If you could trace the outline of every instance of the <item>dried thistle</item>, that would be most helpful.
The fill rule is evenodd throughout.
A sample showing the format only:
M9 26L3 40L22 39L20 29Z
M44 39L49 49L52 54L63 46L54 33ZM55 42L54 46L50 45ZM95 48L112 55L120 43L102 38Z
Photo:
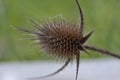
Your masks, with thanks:
M77 69L76 70L76 76L75 80L77 80L79 67L79 63L81 51L83 51L87 53L86 49L102 53L102 54L106 54L120 59L120 55L110 52L106 50L102 49L87 45L85 45L85 43L91 35L93 32L92 30L88 35L84 36L83 34L84 28L84 20L82 10L79 4L78 0L75 0L79 10L80 18L81 21L80 24L74 24L69 21L64 19L65 18L59 17L61 18L55 18L49 21L49 20L45 22L40 25L31 20L30 21L38 31L32 31L24 29L18 28L16 28L25 32L31 33L37 36L35 40L39 40L39 44L42 48L45 51L56 58L62 60L66 60L65 64L59 69L55 72L51 74L41 77L30 78L33 79L31 80L43 78L55 75L56 74L63 70L68 64L71 60L72 61L74 56L76 56Z

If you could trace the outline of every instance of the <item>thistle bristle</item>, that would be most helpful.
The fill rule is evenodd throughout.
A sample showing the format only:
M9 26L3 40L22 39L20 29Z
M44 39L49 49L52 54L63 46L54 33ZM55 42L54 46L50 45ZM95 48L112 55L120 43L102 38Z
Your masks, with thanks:
M60 18L56 18L51 21L47 21L42 24L42 27L40 27L38 32L35 32L39 34L36 34L39 41L39 45L43 48L43 50L52 55L54 55L59 58L63 58L66 59L74 57L72 56L78 53L76 52L79 52L80 41L83 37L83 36L80 31L81 31L79 26L74 24L70 22L65 20L66 19Z

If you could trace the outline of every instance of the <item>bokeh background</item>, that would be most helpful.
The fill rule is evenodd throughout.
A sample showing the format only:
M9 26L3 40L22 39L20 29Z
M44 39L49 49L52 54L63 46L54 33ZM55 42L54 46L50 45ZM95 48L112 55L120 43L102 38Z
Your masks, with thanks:
M67 19L71 20L76 23L77 23L79 19L77 6L76 5L74 1L75 0L0 0L0 62L5 61L17 61L36 60L47 60L52 58L47 55L48 54L41 54L43 53L38 46L37 48L35 43L31 41L26 39L29 36L24 35L25 33L14 29L11 27L20 27L28 29L33 29L33 28L27 21L28 19L37 20L41 20L41 21L50 17L58 16L61 15ZM92 30L94 30L94 34L91 37L87 43L87 44L94 45L113 52L120 53L120 0L79 0L84 13L85 23L85 34L86 34ZM87 54L82 55L82 58L88 59L95 58L101 58L106 57L108 56L103 56L98 53L97 53L90 51L91 56L85 55Z

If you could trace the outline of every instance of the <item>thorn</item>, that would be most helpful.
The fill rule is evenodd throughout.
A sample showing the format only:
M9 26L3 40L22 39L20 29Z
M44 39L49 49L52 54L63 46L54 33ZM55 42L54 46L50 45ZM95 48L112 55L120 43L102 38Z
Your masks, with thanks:
M87 50L86 50L84 46L82 46L82 51L89 55L90 55Z
M89 55L90 55L84 46L85 45L80 44L78 47L80 51L82 51Z
M80 43L84 44L92 34L94 32L92 31L84 37L83 38L80 42Z

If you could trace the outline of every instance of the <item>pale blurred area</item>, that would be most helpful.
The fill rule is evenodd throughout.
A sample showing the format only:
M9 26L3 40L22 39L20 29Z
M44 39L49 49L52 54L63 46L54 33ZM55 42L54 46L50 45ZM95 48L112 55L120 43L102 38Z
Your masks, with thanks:
M48 61L43 62L37 61L33 62L35 61L31 62L16 62L0 63L0 80L28 80L28 78L42 76L53 72L59 68L64 64L62 63L54 62L50 61L46 62ZM78 78L78 80L120 80L120 61L117 59L93 59L91 60L81 60L80 65L79 73ZM75 61L73 64L69 64L65 69L58 74L51 77L46 78L42 79L36 79L39 80L74 80L75 77L76 67Z

